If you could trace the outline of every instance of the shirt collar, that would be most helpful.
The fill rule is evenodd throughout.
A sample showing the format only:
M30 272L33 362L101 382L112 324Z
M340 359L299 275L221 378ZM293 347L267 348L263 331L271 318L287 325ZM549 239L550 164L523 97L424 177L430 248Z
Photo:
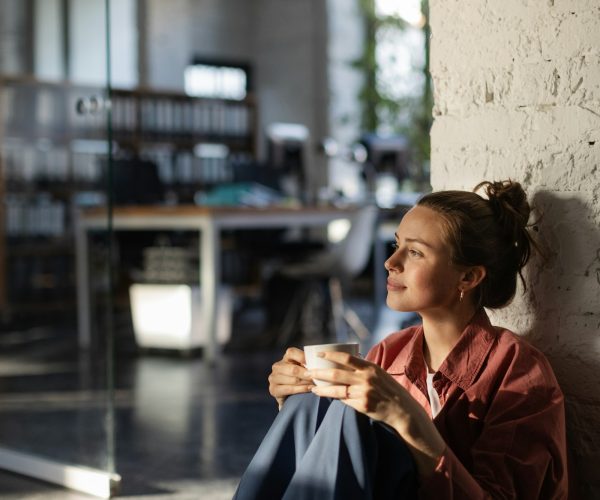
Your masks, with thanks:
M483 309L476 314L465 328L458 341L439 368L438 371L465 391L471 386L490 350L496 335L487 315ZM427 370L423 354L424 335L422 325L416 331L408 346L406 359L402 360L398 359L390 368L396 368L397 373L403 371L413 384L419 387L424 386ZM403 370L397 365L404 364Z

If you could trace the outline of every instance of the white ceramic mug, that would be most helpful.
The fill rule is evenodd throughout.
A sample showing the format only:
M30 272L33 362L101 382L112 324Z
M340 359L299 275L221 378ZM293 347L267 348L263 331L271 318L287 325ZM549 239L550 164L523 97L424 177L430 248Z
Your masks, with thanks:
M339 368L340 365L331 361L327 360L323 358L317 357L317 353L322 352L345 352L357 357L359 353L359 343L332 343L330 344L321 344L304 346L305 360L307 369L320 369ZM333 385L332 383L317 379L313 380L316 385L325 386Z

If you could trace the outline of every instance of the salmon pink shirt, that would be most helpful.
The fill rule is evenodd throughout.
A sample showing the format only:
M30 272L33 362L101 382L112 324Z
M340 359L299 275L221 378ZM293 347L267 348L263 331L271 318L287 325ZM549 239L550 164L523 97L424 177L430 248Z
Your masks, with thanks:
M481 310L466 328L457 343L434 375L433 384L443 408L433 421L447 445L432 476L421 478L420 498L425 499L555 499L567 499L567 480L564 399L553 372L547 360L538 350L508 330L492 326L485 312ZM422 325L391 334L369 352L367 359L381 366L390 374L431 414L426 383L427 370L423 354L424 335Z

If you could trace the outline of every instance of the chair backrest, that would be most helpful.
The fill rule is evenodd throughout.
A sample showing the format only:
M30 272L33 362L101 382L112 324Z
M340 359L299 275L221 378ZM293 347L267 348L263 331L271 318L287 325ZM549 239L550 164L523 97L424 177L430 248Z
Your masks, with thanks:
M356 276L364 269L367 264L373 244L373 240L375 233L378 211L376 205L367 205L358 211L351 221L351 226L346 236L338 245L335 249L337 256L336 266L338 267L338 272L345 278L350 278Z

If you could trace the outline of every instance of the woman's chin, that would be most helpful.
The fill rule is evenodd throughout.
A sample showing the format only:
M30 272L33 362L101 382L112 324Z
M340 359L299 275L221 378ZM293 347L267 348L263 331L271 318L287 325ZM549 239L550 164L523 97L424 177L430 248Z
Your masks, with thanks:
M410 307L406 300L401 300L388 294L386 301L387 306L391 309L395 311L402 312L414 312L414 308Z

